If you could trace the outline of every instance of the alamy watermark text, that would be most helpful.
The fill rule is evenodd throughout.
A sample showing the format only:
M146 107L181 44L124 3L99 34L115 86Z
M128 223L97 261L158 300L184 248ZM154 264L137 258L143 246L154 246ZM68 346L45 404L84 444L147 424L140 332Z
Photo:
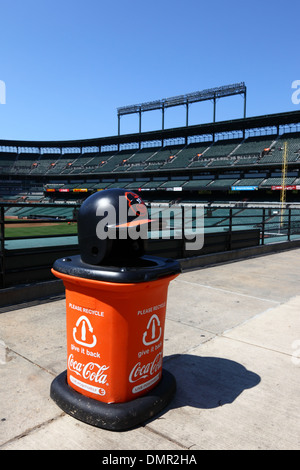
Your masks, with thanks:
M142 205L138 204L133 204L128 208L126 198L120 196L119 201L118 208L108 204L104 206L99 206L96 212L99 221L96 226L96 234L99 239L103 240L107 238L114 239L125 239L129 238L133 240L142 239L147 239L150 231L152 239L183 239L185 243L185 249L190 250L199 250L203 247L204 241L204 207L200 206L194 206L194 213L192 218L190 214L191 210L188 206L180 207L176 205L157 209L156 205L150 205L151 209L150 213L155 212L155 216L148 220L148 215L140 211ZM136 214L132 221L132 213Z
M292 103L296 105L300 103L300 80L294 80L292 83L291 88L296 90L293 92L291 97Z

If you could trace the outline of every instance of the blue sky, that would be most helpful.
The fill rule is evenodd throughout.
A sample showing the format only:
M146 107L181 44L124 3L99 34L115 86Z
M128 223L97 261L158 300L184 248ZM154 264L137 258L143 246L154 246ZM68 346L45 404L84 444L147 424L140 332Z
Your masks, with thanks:
M299 2L287 0L285 2L260 0L245 2L235 0L203 2L199 0L109 0L0 0L0 79L5 83L6 103L0 105L0 139L41 140L58 140L103 137L117 134L117 107L174 96L223 85L245 81L247 88L247 115L251 116L280 112L300 110L300 105L291 103L292 82L300 79ZM238 96L217 101L217 120L240 118L243 112L243 97ZM190 125L212 121L212 102L204 102L190 105ZM165 127L185 126L185 107L177 107L165 111ZM155 130L161 127L161 112L153 111L142 115L142 131ZM138 132L138 116L130 115L121 118L121 133Z

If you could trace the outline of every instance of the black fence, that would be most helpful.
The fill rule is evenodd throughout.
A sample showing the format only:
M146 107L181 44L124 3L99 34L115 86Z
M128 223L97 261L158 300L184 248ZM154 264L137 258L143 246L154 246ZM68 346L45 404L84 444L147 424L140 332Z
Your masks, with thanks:
M77 224L76 217L80 204L72 204L13 202L0 203L0 288L36 281L51 279L51 266L57 257L71 255L78 252L77 242L73 243L65 243L66 237L70 236L69 224ZM50 226L54 225L63 227L67 230L58 230L56 234L51 234ZM37 227L42 227L44 233L35 233ZM24 235L24 227L29 233Z
M300 207L296 205L284 206L267 204L254 206L238 203L226 204L179 204L154 204L148 205L149 218L153 221L149 224L145 244L147 254L182 259L254 246L292 241L300 238ZM79 254L76 219L80 204L74 204L11 202L13 203L0 203L0 288L38 281L52 279L51 268L55 260L61 257Z

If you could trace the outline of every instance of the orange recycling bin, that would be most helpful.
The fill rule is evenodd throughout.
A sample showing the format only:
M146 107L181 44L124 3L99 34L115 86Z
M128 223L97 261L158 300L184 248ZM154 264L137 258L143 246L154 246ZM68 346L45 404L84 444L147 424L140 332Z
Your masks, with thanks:
M110 231L129 226L116 218L114 224L104 223L108 208L116 207L124 194L129 213L133 210L134 215L129 222L135 229L137 224L148 223L147 212L141 199L133 193L122 190L106 190L91 196L81 205L78 217L78 234L80 255L56 260L51 272L64 283L66 299L67 368L51 383L50 396L65 412L89 424L111 430L126 430L151 418L165 407L173 397L176 389L176 381L172 374L163 368L163 349L165 321L169 283L182 271L177 260L145 255L144 245L141 240L124 238L124 231L109 239ZM96 229L99 222L98 214L102 214L101 226L108 230L108 237L102 237ZM135 215L144 214L144 219L136 219Z
M64 281L66 293L67 329L67 381L70 386L82 394L105 403L117 403L126 402L142 395L157 385L162 376L163 345L168 283L177 276L171 275L153 281L138 283L115 283L71 276L53 269L53 274ZM67 264L68 260L60 262Z

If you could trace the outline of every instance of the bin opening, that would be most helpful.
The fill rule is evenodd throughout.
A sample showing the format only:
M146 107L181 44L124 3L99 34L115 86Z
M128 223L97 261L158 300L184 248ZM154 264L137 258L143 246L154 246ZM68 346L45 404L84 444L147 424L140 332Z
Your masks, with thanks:
M68 258L63 258L56 260L53 266L54 271L76 277L116 283L134 283L150 281L163 277L181 273L181 268L180 263L176 260L171 259L145 255L138 258L109 258L102 266L97 266L83 262L80 255L76 255Z
M142 268L153 267L157 265L157 263L152 260L144 258L145 257L131 259L125 258L120 257L119 259L110 259L105 262L101 264L101 268L120 268L124 269L129 268ZM73 258L67 257L69 258L63 258L62 260L64 263L68 263L73 262ZM90 265L91 267L94 266ZM88 266L87 263L86 266Z
M125 257L121 257L117 258L111 258L102 264L102 267L119 268L144 268L157 266L155 262L147 259L142 258L144 257L130 259Z
M109 239L105 240L105 243L92 244L90 247L86 246L81 249L81 257L83 261L93 265L104 266L119 266L121 264L127 265L137 262L139 266L140 264L139 258L145 254L145 241L141 239L137 240L123 239L118 238L113 240ZM105 246L105 251L103 254L103 246Z

